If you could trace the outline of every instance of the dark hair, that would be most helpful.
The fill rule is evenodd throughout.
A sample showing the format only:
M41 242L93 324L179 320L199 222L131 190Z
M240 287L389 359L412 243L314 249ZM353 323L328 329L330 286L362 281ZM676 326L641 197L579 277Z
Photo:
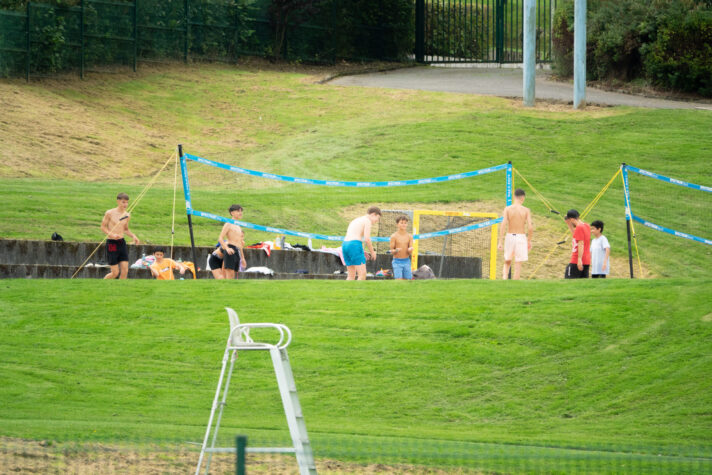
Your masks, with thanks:
M234 211L239 211L243 210L242 206L241 206L237 204L234 204L230 206L229 211L230 213Z
M577 219L580 217L579 212L575 209L569 209L565 217L565 219L571 219L569 218Z
M163 248L155 248L153 251L154 255L156 252L160 252L164 254L165 254L165 252Z
M379 216L383 215L382 214L380 208L375 206L371 206L373 207L369 207L367 211L367 214L376 214Z
M522 189L519 188L514 191L514 196L520 197L521 196L525 196L525 193L523 189Z
M395 222L398 223L402 221L404 221L408 222L409 220L409 218L405 215L399 215L398 217L397 215Z
M124 194L123 192L118 194L116 199L122 199L129 200L129 196L125 193Z
M604 228L604 223L600 220L596 220L591 223L591 227L595 227L599 229L602 233Z

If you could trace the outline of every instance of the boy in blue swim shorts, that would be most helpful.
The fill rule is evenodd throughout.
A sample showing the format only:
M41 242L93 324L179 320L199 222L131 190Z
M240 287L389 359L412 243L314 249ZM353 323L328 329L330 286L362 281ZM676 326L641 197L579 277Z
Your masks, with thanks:
M411 256L413 249L413 237L407 230L409 220L407 216L403 215L399 215L396 220L398 230L390 236L390 250L393 257L392 265L394 278L400 280L412 280L411 260Z
M364 241L369 248L369 256L372 260L376 260L376 253L373 247L370 236L372 226L378 222L381 216L381 210L377 207L373 206L368 209L366 215L356 218L349 224L345 238L342 247L342 251L345 263L347 267L347 280L354 280L358 274L358 280L366 280L366 258L363 246Z

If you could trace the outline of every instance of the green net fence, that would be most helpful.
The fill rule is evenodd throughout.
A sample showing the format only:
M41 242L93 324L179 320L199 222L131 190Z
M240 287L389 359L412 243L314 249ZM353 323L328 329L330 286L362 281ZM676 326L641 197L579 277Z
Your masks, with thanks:
M335 0L312 1L309 9L298 10L280 16L274 14L274 6L268 1L247 2L240 0L138 0L131 2L99 0L82 0L79 4L70 5L30 2L9 10L0 10L0 77L24 76L28 78L66 72L77 72L83 76L85 72L108 66L124 66L136 69L141 62L206 60L233 62L244 54L321 63L332 63L341 59L362 60L405 60L413 47L413 18L411 2L401 2L400 8L388 8L397 0L382 0L378 2Z

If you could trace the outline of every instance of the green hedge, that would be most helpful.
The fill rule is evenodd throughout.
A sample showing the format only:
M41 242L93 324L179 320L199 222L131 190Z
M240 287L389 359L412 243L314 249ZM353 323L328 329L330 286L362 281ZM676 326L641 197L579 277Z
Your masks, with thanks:
M616 79L626 81L643 78L661 87L712 96L712 5L711 0L589 0L587 16L587 79L592 80L603 80ZM554 23L554 68L560 75L569 76L573 73L573 0L565 0L558 5Z

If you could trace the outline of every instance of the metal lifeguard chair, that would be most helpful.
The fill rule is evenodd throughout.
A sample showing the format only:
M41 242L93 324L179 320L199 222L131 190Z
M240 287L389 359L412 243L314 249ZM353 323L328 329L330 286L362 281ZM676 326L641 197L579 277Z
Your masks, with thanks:
M290 329L284 325L271 323L255 323L241 324L237 314L232 308L226 307L230 323L230 332L222 362L222 367L195 475L200 475L206 452L208 455L203 473L208 473L213 453L236 453L236 447L219 448L215 447L222 415L225 405L238 350L265 350L270 352L292 441L294 447L246 447L246 453L295 453L301 475L317 474L312 452L286 348L289 346L292 337ZM252 328L272 328L278 332L279 338L276 343L254 342L249 333ZM217 410L217 419L214 425L212 440L209 444L210 434ZM229 358L230 363L225 380L225 374Z

